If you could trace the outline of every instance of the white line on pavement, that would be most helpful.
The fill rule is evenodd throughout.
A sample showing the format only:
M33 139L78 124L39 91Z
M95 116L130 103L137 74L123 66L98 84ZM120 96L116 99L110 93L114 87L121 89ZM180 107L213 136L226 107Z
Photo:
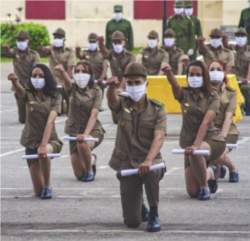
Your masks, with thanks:
M4 153L0 155L0 157L1 157L13 154L14 153L20 152L25 150L25 148L21 148L21 149L16 150Z
M12 109L1 110L0 113L9 112L16 111L18 109L16 108Z
M176 171L179 170L184 169L181 167L174 167L169 170L167 170L167 173L166 171L165 176L171 174Z

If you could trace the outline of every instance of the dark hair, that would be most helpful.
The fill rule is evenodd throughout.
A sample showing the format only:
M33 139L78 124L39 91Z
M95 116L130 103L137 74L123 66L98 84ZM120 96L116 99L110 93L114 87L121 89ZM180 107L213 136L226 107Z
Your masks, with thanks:
M36 64L32 69L32 72L36 68L40 68L43 72L44 73L45 85L43 89L45 95L50 96L53 98L55 98L55 95L57 90L56 83L50 70L46 65L39 63L40 64ZM33 94L36 93L36 89L34 87L31 82L31 79L29 79L29 88L30 90ZM32 73L31 74L32 77Z
M210 80L210 79L207 67L205 63L201 61L197 60L195 60L189 63L187 70L187 79L189 73L190 67L195 66L200 67L202 69L203 85L201 88L202 91L208 98L212 91Z
M88 61L82 60L84 61L79 61L76 65L74 69L74 74L76 70L76 68L80 65L81 65L85 67L86 65L88 68L88 70L90 75L90 79L88 85L90 88L94 86L95 85L93 73L90 63Z
M222 69L225 73L225 66L223 62L217 59L215 60L214 60L211 62L210 63L208 67L208 72L210 68L210 66L214 63L219 63L222 68ZM225 81L225 84L228 84L228 80L226 76L226 74L223 80L224 83Z

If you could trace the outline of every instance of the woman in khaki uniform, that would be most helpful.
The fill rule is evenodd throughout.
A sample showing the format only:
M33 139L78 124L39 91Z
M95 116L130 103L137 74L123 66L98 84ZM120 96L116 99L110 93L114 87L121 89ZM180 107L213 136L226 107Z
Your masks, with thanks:
M219 60L213 60L209 66L209 73L212 86L214 90L218 93L220 100L220 110L214 121L215 127L219 128L222 134L225 138L227 143L236 144L237 142L239 133L232 119L235 114L237 106L237 92L230 87L226 85L226 80L224 64ZM234 164L230 157L228 155L230 149L226 148L223 154L217 159L216 163L227 166L230 172L229 175L229 182L238 182L239 177ZM222 178L226 175L226 170L224 166L221 166L218 170L216 177L217 178L221 177Z
M27 160L28 164L34 191L35 194L43 199L48 199L52 197L52 190L50 184L50 174L51 164L50 160L47 156L48 153L59 153L62 147L62 143L59 139L56 132L54 123L57 116L61 110L61 96L56 93L56 84L48 67L42 64L38 64L33 67L32 74L28 84L29 89L25 89L19 82L18 78L14 73L9 74L8 79L13 82L12 84L19 97L24 99L26 103L26 119L25 126L22 133L21 139L21 143L26 149L25 151L27 155L34 154L38 154L39 159Z
M75 82L72 82L66 71L64 69L62 65L59 65L54 68L61 73L65 85L65 89L69 96L69 111L68 118L66 122L65 131L68 135L77 137L77 141L69 141L72 166L77 179L86 182L94 181L95 174L96 170L95 165L96 160L92 160L91 151L98 146L103 141L104 131L101 124L97 118L102 105L102 91L98 86L94 84L94 78L89 62L85 61L77 62L74 72L74 78ZM83 138L92 137L99 138L99 142L85 142Z
M199 199L200 200L210 200L210 193L214 193L217 189L217 185L212 168L207 168L211 162L221 156L225 149L225 140L219 129L215 128L213 122L216 115L219 111L219 98L216 93L212 93L211 86L207 69L204 63L200 61L194 61L189 64L187 71L187 77L189 88L182 88L177 81L175 77L172 73L170 67L166 67L163 69L165 72L168 80L172 87L173 93L175 97L181 104L183 119L183 123L180 135L180 146L185 149L185 169L186 189L190 197ZM210 156L199 156L193 155L193 152L198 149L210 151ZM208 190L208 184L209 186L210 192Z

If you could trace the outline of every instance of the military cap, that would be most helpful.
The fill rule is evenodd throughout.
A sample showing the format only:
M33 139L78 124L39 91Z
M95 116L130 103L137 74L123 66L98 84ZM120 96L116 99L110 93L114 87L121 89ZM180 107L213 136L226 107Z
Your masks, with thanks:
M239 34L243 34L247 35L247 33L245 29L243 28L239 28L235 33L235 35Z
M173 30L169 28L164 32L164 36L171 36L175 37L175 33L174 30Z
M220 29L216 28L212 30L211 29L210 36L210 37L213 36L218 37L222 37L222 31Z
M88 41L97 41L97 37L98 38L97 34L93 33L90 33L88 37Z
M158 33L155 31L153 30L149 32L148 37L155 38L157 38L158 40L159 36Z
M182 1L175 1L174 6L175 7L179 7L180 8L184 7L184 5Z
M57 28L53 34L54 35L59 35L65 37L65 32L62 28L58 28L58 30Z
M20 30L17 35L17 38L27 38L28 40L29 36L29 33L28 32L24 30Z
M114 5L114 12L119 11L123 11L123 9L122 5Z
M184 3L184 7L193 7L193 2L191 1L185 1Z
M147 73L145 67L144 68L143 64L139 63L134 61L127 65L126 69L125 70L125 74L124 72L123 76L126 77L133 75L137 75L145 77L147 76Z
M112 35L112 40L125 40L124 34L120 31L115 31Z

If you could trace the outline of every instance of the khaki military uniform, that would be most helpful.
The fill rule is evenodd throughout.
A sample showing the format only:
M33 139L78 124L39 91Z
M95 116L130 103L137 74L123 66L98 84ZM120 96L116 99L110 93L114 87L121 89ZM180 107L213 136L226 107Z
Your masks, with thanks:
M250 61L250 46L246 46L246 47L245 51L241 52L239 52L236 46L233 52L234 52L235 59L235 63L234 74L240 79L245 79L247 76L248 72L248 68ZM241 91L245 99L246 110L250 112L250 85L241 85Z
M211 110L216 112L218 115L219 111L219 97L216 93L212 93L209 98L205 96L203 92L200 92L199 99L198 97L197 101L191 89L187 89L183 88L182 94L178 101L180 102L182 111L183 119L183 123L180 135L180 144L181 148L185 148L193 145L197 136L200 127L207 111ZM214 126L214 123L211 123L208 127L206 134L203 141L207 142L211 148L211 154L210 161L214 161L224 152L225 148L225 140L221 133L219 129ZM186 161L185 165L186 169L189 165L189 162Z
M167 52L164 49L158 48L157 49L155 52L153 51L149 48L145 48L138 53L142 55L142 63L146 69L147 71L147 75L158 75L160 71L161 64L164 63L168 63L169 61L169 56Z
M181 49L174 46L173 49L170 51L169 51L163 46L161 47L168 53L169 57L169 64L171 67L171 69L174 75L177 75L178 71L178 65L180 57L184 55L183 49L182 51Z
M203 51L199 51L200 54L203 55L205 63L208 65L214 60L217 59L223 62L225 67L234 67L235 65L234 56L232 51L221 46L220 48L216 49L215 49L209 45L204 47L207 48Z
M69 110L68 117L65 128L65 133L71 136L75 136L79 134L83 134L87 126L91 113L92 109L96 109L100 110L102 103L102 95L101 90L98 86L88 87L81 89L75 84L73 84L72 89L68 91L69 99ZM98 143L97 142L95 148L101 143L104 134L104 130L99 120L97 120L90 135L100 139ZM70 153L72 154L77 151L77 145L76 141L70 141Z
M145 161L151 147L154 137L154 133L157 129L166 133L166 113L163 105L157 101L149 99L146 99L146 104L144 109L138 112L133 109L131 99L128 97L120 97L120 103L114 111L118 116L118 126L115 147L111 158L109 162L110 167L119 172L124 169L137 168L141 163ZM162 169L157 171L153 171L143 176L135 175L127 177L122 177L119 173L117 176L120 182L120 187L123 211L123 216L126 223L141 223L142 188L143 183L145 185L148 201L150 206L158 206L159 198L159 182L165 173ZM161 154L159 152L153 161L153 164L163 162Z
M220 90L219 89L218 93L220 100L220 105L219 112L214 121L214 124L216 128L222 129L224 122L226 113L229 112L233 113L233 115L235 115L237 106L237 93L235 90L223 83ZM239 133L235 125L232 120L226 139L226 143L230 143L233 144L237 143Z
M38 53L30 49L29 48L27 52L20 51L20 50L15 48L14 51L13 63L14 69L14 73L17 75L21 85L26 88L28 88L29 79L32 73L32 70L33 66L34 66L40 62L39 55ZM18 110L19 122L21 123L25 123L26 116L25 107L25 102L23 99L19 98L17 94L15 92L16 103L17 101Z

